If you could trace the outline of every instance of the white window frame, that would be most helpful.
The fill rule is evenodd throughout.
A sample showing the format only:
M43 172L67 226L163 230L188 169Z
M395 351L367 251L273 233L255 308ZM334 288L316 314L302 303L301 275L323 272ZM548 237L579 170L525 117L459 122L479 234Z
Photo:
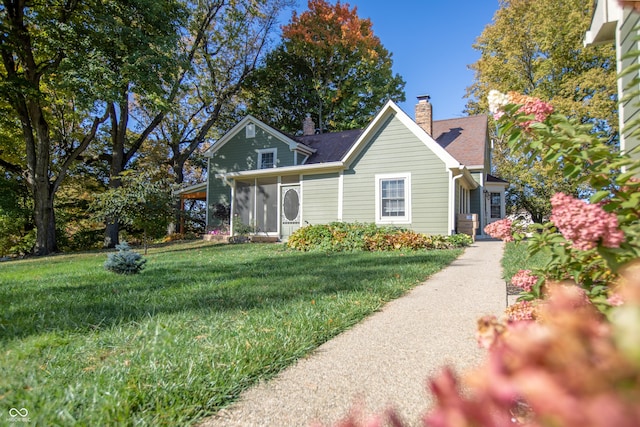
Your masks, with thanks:
M375 215L377 224L411 224L411 173L395 173L393 174L375 174ZM382 181L389 180L400 180L400 179L404 180L404 188L405 192L404 196L405 202L405 216L385 217L382 216Z
M277 148L270 148L266 149L262 149L256 151L258 151L258 156L257 169L269 169L267 168L262 168L262 158L264 154L267 154L272 153L273 155L273 167L274 169L277 165Z
M247 139L255 138L255 124L253 123L248 123L245 128L246 136Z

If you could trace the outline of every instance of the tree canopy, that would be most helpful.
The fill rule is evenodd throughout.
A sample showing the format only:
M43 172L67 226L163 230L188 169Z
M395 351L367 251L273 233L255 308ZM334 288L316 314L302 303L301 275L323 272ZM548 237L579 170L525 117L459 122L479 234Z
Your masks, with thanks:
M583 37L591 22L593 2L589 0L501 0L493 22L485 27L474 46L480 53L480 59L469 67L475 71L475 81L467 90L467 112L474 114L488 112L487 95L492 88L503 92L514 91L537 97L550 102L557 111L565 115L578 118L584 123L594 124L595 130L614 144L618 138L615 52L612 46L583 47ZM527 210L539 222L550 213L549 195L557 191L576 195L589 190L576 185L575 181L548 174L544 166L528 168L522 166L523 159L507 148L506 142L492 134L494 142L493 163L494 173L511 183L508 192L510 208Z
M343 130L363 127L387 100L404 101L404 80L397 74L393 75L391 54L382 44L379 38L374 34L371 21L358 17L357 8L337 2L334 6L324 0L308 0L308 10L299 15L294 12L289 23L282 27L282 42L266 58L262 67L257 70L246 86L248 99L248 111L276 128L293 133L300 132L306 113L311 114L318 128L324 130Z

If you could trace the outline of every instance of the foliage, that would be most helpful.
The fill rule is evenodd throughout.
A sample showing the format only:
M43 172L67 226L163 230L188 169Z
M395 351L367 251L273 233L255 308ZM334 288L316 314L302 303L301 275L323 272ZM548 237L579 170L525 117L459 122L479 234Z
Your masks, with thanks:
M169 222L173 219L175 205L171 187L166 180L153 180L148 174L133 174L124 172L121 176L123 185L97 195L92 206L96 219L103 221L111 221L115 220L121 223L143 231L144 233L145 255L147 251L147 241L150 236L159 236L165 234Z
M334 222L329 224L305 226L295 231L288 239L287 247L303 251L321 251L332 252L355 251L380 251L457 248L467 246L472 243L471 237L463 234L452 236L441 236L435 235L431 236L393 227L379 227L374 224Z
M177 39L176 23L178 6L173 0L157 1L133 0L126 2L108 1L68 2L20 2L0 8L0 20L3 30L0 46L2 61L0 65L0 114L10 116L0 118L2 124L12 124L11 134L22 137L18 155L10 150L7 157L3 152L0 161L6 169L25 176L33 199L33 222L37 229L35 253L43 256L58 249L54 199L72 165L81 158L95 138L99 128L108 118L110 101L119 100L123 81L141 98L160 87L166 65L175 62L166 59Z
M140 273L144 266L147 260L140 255L139 253L132 251L127 242L123 242L116 246L118 252L109 254L107 260L104 264L104 268L109 271L119 274L125 274L127 275Z
M404 80L398 75L393 75L391 54L385 49L373 31L371 20L358 17L357 8L338 2L333 5L325 0L308 0L308 10L299 15L294 12L289 23L282 27L282 42L274 51L268 54L264 63L247 83L248 111L274 127L295 134L301 131L303 121L307 113L312 114L317 127L322 131L343 130L364 127L387 100L404 101Z
M640 181L633 177L640 168L640 163L610 147L606 140L593 133L591 125L586 125L557 113L535 117L523 111L521 105L508 104L512 98L507 97L499 101L499 96L494 96L492 110L498 112L501 135L505 137L512 150L530 153L544 161L553 173L588 185L594 191L589 203L559 193L551 198L552 209L551 222L539 226L529 239L529 248L532 255L542 251L550 251L550 261L542 268L532 270L534 274L542 278L530 291L524 293L523 298L529 300L542 297L544 289L542 285L547 281L571 281L584 289L591 300L602 310L606 311L610 308L607 298L611 286L615 281L620 267L640 256ZM515 234L520 239L524 236Z
M267 379L375 311L386 302L401 295L449 263L461 252L456 250L406 254L392 252L328 254L281 250L281 245L214 245L201 240L150 248L144 275L115 275L103 269L104 251L4 262L0 268L0 301L11 301L0 313L0 344L0 382L3 393L0 408L4 418L11 407L27 408L33 425L93 425L181 426L194 424L233 402L247 387Z
M488 113L488 92L494 88L502 92L515 91L549 101L557 112L585 124L590 123L594 132L605 137L612 146L618 139L617 95L615 51L611 45L583 47L584 34L591 23L593 0L572 0L559 2L555 0L501 0L493 22L487 25L474 46L480 53L480 59L470 67L475 71L475 82L467 90L467 111L472 114ZM507 208L512 214L524 209L531 214L534 222L541 223L548 219L551 211L549 200L557 192L582 197L591 190L582 182L553 173L548 162L525 151L511 151L506 139L495 134L495 128L490 127L494 144L492 155L493 173L510 183L507 192Z
M31 218L31 212L28 194L28 189L23 181L15 178L10 179L0 176L0 257L7 255L21 255L30 253L35 242L35 232Z
M638 380L640 376L640 347L637 338L637 320L640 315L640 283L636 272L635 283L627 283L630 297L627 301L628 306L614 309L610 324L604 325L601 316L574 287L557 286L551 290L551 297L538 307L540 322L522 322L506 327L490 317L479 320L480 339L490 347L489 360L466 382L472 394L463 393L458 382L450 371L446 371L430 382L430 387L438 401L436 408L424 421L431 426L446 426L457 420L465 420L466 425L498 426L510 424L515 419L518 424L530 426L592 426L603 427L613 425L627 426L638 425L640 418L636 405L640 395Z

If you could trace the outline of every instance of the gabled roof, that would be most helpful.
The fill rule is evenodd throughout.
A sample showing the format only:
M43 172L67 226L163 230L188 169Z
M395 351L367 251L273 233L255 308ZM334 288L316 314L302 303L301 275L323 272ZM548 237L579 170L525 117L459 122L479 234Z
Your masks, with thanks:
M509 182L502 179L498 177L494 176L490 174L487 174L487 178L486 180L487 182L503 184L509 184Z
M338 132L300 136L294 138L303 144L316 150L316 152L309 157L305 163L306 164L326 163L341 160L362 133L363 129L357 129Z
M389 100L362 133L342 160L348 165L366 145L370 139L390 116L394 116L444 163L447 168L464 168L459 162L445 150L412 119L395 103Z
M461 164L468 166L484 166L485 162L487 130L487 115L478 115L460 118L434 121L433 126L435 141L449 154ZM306 164L340 161L343 157L353 146L364 131L360 129L348 131L293 137L298 141L317 150L307 161Z
M442 147L458 161L468 167L477 166L484 166L485 162L486 151L487 129L488 123L486 115L478 115L452 119L433 121L433 136L438 144Z
M462 170L466 167L484 165L487 133L487 117L482 115L455 119L434 121L433 126L435 139L429 135L412 119L392 101L388 101L365 129L360 129L304 136L292 136L271 127L251 116L247 116L208 149L204 155L211 156L227 142L249 122L255 124L296 150L310 155L303 165L289 167L295 169L326 165L331 168L341 163L346 168L366 145L370 139L390 116L395 116L421 141L451 169ZM276 171L267 170L246 171L245 174L260 175L284 170L278 167Z
M210 157L230 140L248 124L251 123L262 128L266 132L270 134L283 143L288 145L291 150L296 150L308 155L314 153L314 149L305 145L300 142L293 139L288 135L279 131L250 115L247 115L230 130L224 134L221 138L214 142L204 153L205 157Z

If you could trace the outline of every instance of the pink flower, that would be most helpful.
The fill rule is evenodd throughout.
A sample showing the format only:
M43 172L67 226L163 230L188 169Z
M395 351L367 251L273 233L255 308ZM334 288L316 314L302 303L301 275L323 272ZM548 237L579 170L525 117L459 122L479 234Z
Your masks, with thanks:
M520 270L511 278L511 284L522 289L527 292L531 291L531 290L538 280L538 276L532 275L530 270Z
M510 322L531 321L535 320L535 315L534 306L531 302L527 301L520 301L511 305L505 310L505 314L507 317L507 321Z
M624 300L621 295L617 293L613 293L607 298L607 302L613 307L620 306L624 304Z
M514 240L512 233L512 221L508 219L502 219L504 220L497 221L487 225L484 229L485 233L486 233L492 237L500 239L506 242L510 242Z
M604 211L600 204L590 204L586 202L561 193L557 193L551 198L552 210L551 220L566 239L572 242L574 247L581 250L588 250L594 248L599 242L605 247L618 248L624 240L624 233L618 229L618 222L615 214Z
M504 94L496 90L491 90L487 98L490 112L492 113L495 120L499 120L504 114L503 107L509 104L521 105L517 112L529 116L533 116L533 119L524 121L517 125L525 130L529 130L530 126L534 123L544 122L549 115L554 111L552 105L537 98L521 94L511 91L506 94Z

